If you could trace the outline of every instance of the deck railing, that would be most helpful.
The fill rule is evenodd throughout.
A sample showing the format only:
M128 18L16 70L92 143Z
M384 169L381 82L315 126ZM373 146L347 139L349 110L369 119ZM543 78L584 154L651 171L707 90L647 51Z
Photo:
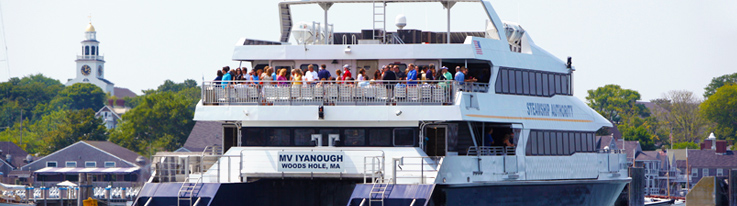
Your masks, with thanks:
M318 105L322 106L343 105L452 105L457 91L463 91L484 92L488 91L488 84L468 83L449 81L421 81L417 82L399 81L326 81L295 84L291 81L272 81L260 84L249 81L205 81L202 86L202 100L204 105Z

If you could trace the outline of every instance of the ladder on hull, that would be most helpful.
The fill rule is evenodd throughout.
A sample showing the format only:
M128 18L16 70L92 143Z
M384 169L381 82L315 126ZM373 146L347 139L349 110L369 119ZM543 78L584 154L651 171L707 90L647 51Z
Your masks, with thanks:
M373 39L375 40L379 40L383 43L387 42L386 41L386 2L382 1L374 1L373 4Z
M369 202L369 206L373 205L374 203L375 202L380 203L381 206L384 206L385 200L387 193L387 191L391 192L390 190L391 179L377 179L373 184L371 190L370 189Z
M199 193L199 189L201 189L202 185L203 184L199 184L201 179L201 177L197 177L195 182L193 183L191 182L189 177L187 177L180 188L178 192L177 199L178 197L177 204L179 206L183 206L182 201L186 202L185 206L186 205L190 206L194 206L198 204L200 200L199 197L195 203L192 199Z

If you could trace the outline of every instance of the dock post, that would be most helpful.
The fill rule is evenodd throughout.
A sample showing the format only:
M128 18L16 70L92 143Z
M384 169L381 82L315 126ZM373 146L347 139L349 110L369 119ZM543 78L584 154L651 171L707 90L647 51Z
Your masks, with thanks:
M731 206L737 206L737 184L734 184L734 181L737 181L737 170L729 170L729 176L728 195L729 201L728 205Z
M632 179L629 184L628 199L629 206L644 206L644 168L640 167L629 167L629 175Z

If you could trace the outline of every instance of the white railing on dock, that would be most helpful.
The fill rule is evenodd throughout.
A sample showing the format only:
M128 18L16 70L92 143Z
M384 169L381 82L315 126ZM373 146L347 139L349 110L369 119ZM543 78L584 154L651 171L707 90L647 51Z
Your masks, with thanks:
M421 81L417 82L397 81L326 81L296 84L291 81L273 81L263 84L258 84L251 81L205 81L202 86L202 100L204 105L318 105L322 106L343 105L453 105L455 91L463 91L484 92L488 91L488 84L470 83L461 83L453 81Z

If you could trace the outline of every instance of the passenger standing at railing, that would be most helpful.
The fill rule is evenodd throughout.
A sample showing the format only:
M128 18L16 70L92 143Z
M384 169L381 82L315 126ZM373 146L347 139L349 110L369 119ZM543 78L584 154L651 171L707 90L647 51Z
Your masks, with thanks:
M272 68L271 69L271 73L270 73L272 80L273 81L277 81L277 74L279 71L279 70Z
M222 87L225 88L228 83L228 82L232 80L232 76L229 71L230 70L229 66L224 66L223 69L224 75L222 79L223 84Z
M376 70L376 71L373 76L372 80L381 80L382 78L382 73L385 69L380 70L382 71ZM385 67L386 66L382 67L385 68Z
M493 128L489 128L489 130L485 136L484 142L485 142L484 146L490 146L494 145L493 132Z
M257 71L256 73L255 69L253 69L248 73L249 81L250 79L249 83L251 83L258 84L258 80Z
M361 68L360 70L359 68L358 74L356 80L359 81L363 81L367 80L365 78L365 69Z
M314 67L313 65L309 65L308 67L308 71L306 71L304 75L304 79L307 84L307 82L311 82L313 83L317 80L319 75L318 74L315 70L314 72Z
M322 64L318 73L317 74L319 80L326 80L330 78L331 76L330 72L326 69L326 65L324 64Z
M419 69L413 64L409 64L408 68L409 72L407 74L407 84L417 84Z
M294 74L294 76L292 84L297 85L301 85L303 80L303 77L301 69L297 68L293 70Z
M344 70L342 78L344 80L349 80L347 79L352 78L352 74L350 70L350 66L349 64L345 64L343 68L344 68Z
M222 70L218 70L217 73L217 77L213 80L215 83L215 85L220 85L222 80L223 75L223 71Z
M381 76L381 80L385 81L384 83L387 85L391 83L386 81L396 81L397 79L396 73L390 69L388 68L392 66L390 65L383 70L385 70L382 77Z
M441 70L443 79L439 79L439 80L443 80L448 81L453 80L453 76L452 75L448 70L448 68L444 66Z
M426 70L425 75L425 79L430 81L435 80L434 75L436 73L435 69L435 65L434 64L430 64L428 69Z
M288 79L286 77L287 73L286 69L282 69L279 71L279 75L277 76L277 80L279 85L284 85L289 84Z
M336 72L336 77L335 81L340 82L342 82L344 80L342 76L342 73L340 69L337 69Z
M265 85L270 84L272 81L272 79L270 75L272 72L272 68L271 68L268 66L266 66L263 73L262 72L259 78L262 84Z

